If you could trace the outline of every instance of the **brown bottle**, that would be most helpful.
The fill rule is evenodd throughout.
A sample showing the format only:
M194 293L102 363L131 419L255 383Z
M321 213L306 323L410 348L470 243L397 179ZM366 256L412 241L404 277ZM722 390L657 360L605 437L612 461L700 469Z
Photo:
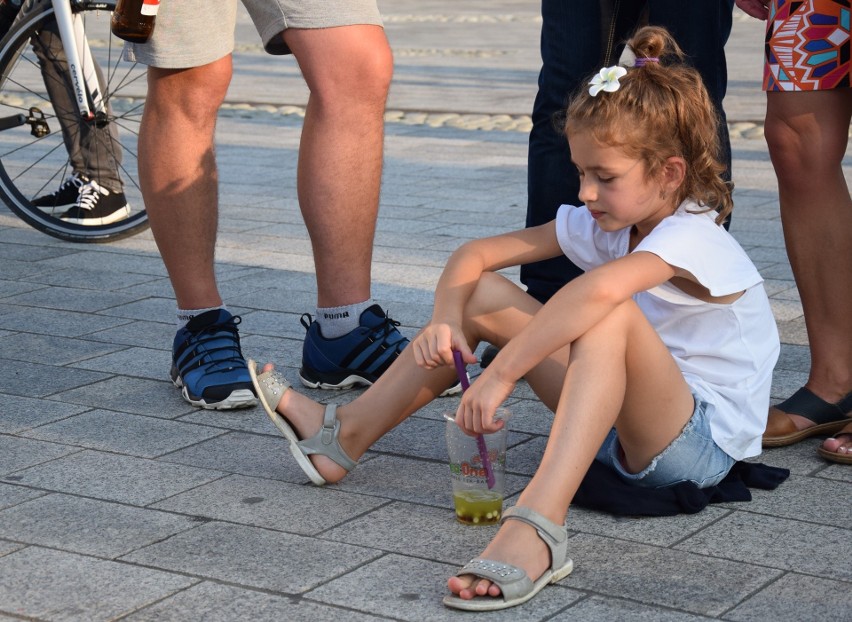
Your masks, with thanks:
M159 7L159 0L118 0L111 19L111 29L114 36L133 43L145 43L153 31L156 14Z

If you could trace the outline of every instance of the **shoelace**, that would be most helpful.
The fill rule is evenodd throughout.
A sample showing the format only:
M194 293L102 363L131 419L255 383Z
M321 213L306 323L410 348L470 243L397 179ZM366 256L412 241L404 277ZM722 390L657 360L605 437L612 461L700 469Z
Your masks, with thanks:
M83 187L87 182L79 173L75 172L65 179L65 180L60 186L58 190L51 194L52 197L56 197L69 188L73 186L79 188Z
M381 324L380 324L371 331L370 336L373 341L383 340L394 332L401 323L389 317L388 312L385 310L385 315ZM396 348L397 352L401 352L404 347L408 344L409 340L400 334L400 339L396 342L388 345Z
M242 367L244 360L239 346L237 325L241 322L241 316L233 316L225 322L208 325L194 333L184 342L190 355L187 357L190 362L180 365L180 373L183 374L193 368L204 368L205 373L227 373L234 368L233 362ZM219 346L213 346L211 342L220 341L226 342ZM219 353L231 352L231 355L223 356ZM221 334L223 332L230 333L230 338Z
M94 180L81 184L78 198L75 207L84 210L93 210L97 205L101 197L106 195L108 192L101 188Z

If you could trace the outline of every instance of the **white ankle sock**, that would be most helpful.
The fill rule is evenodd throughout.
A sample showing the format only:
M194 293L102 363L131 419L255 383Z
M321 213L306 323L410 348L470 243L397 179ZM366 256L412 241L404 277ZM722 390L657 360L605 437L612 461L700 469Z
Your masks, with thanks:
M372 299L368 300L355 304L337 307L321 308L316 308L316 320L319 324L323 338L334 338L342 336L350 332L359 326L360 317L362 312L375 303Z
M196 316L209 311L220 309L226 309L224 304L217 307L205 308L201 309L185 310L178 308L177 311L177 328L179 329L184 327L190 320Z

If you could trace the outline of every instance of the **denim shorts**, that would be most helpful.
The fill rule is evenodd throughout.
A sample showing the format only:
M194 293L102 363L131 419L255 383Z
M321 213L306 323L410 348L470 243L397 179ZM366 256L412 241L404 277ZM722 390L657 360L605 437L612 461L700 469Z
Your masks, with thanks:
M718 484L727 474L736 461L718 447L712 438L707 413L713 406L695 396L695 408L692 416L678 437L658 455L654 457L649 465L638 473L633 474L626 471L619 458L620 447L615 429L611 430L598 452L596 459L611 467L624 479L637 485L650 488L662 487L689 481L701 488L709 487Z

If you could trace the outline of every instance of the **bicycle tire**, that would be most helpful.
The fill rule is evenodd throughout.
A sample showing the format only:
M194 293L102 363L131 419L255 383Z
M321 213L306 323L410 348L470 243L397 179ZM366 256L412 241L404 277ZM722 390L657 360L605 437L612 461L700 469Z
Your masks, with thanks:
M0 43L0 198L21 219L39 231L67 241L81 243L104 243L129 237L147 229L149 225L138 181L137 139L147 85L145 67L122 60L123 42L112 35L108 26L115 1L93 2L73 0L71 9L84 17L86 35L93 55L104 75L103 96L108 105L108 114L96 122L83 120L75 106L73 110L55 110L48 95L36 55L30 41L54 15L52 3L46 2L26 15L21 15ZM110 224L84 225L63 221L59 217L66 208L55 210L35 206L32 201L37 197L53 192L74 172L59 123L59 115L77 125L74 131L86 130L91 140L98 140L111 155L121 154L119 173L131 211L128 217ZM37 127L44 127L33 109L41 113L49 133L36 137ZM113 140L108 131L108 124L116 124L118 140ZM68 72L61 72L65 80L70 80Z

